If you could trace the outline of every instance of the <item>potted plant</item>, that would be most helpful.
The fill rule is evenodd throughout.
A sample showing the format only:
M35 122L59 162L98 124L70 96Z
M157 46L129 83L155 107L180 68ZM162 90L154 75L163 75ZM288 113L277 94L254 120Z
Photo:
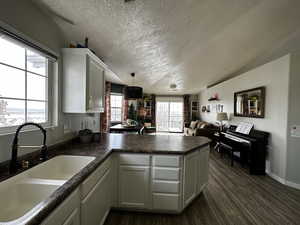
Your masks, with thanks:
M91 142L93 138L93 132L89 129L82 129L84 130L80 130L79 133L80 142L85 144L87 143L91 143Z

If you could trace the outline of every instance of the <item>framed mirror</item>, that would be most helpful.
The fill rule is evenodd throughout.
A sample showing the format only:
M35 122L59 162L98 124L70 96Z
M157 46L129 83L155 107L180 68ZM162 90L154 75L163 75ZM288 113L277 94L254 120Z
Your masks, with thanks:
M264 118L265 112L265 87L260 87L256 88L233 93L234 94L234 116L244 117L263 118Z

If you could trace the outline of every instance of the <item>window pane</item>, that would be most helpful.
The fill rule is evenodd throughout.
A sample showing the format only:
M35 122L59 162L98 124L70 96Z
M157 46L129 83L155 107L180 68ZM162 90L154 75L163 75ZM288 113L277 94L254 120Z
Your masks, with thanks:
M111 121L120 121L122 120L122 116L121 112L122 112L121 108L112 108L111 111Z
M27 50L27 70L38 74L46 76L46 69L47 61L45 57L38 54L29 50Z
M0 37L0 50L1 48L0 55L0 62L7 64L24 69L25 69L25 48L22 47L16 44L9 40L7 40L2 37Z
M25 122L25 101L19 100L0 99L0 127L6 127L19 125Z
M111 107L122 107L122 100L123 96L119 95L111 95Z
M17 69L2 65L0 65L0 96L5 97L16 98L20 98L24 99L25 97L25 72Z
M27 121L29 122L42 123L46 122L48 118L47 117L47 107L46 109L47 102L42 102L28 101L27 104Z
M41 100L48 100L46 99L47 85L47 78L33 74L29 73L27 73L27 97L28 99Z

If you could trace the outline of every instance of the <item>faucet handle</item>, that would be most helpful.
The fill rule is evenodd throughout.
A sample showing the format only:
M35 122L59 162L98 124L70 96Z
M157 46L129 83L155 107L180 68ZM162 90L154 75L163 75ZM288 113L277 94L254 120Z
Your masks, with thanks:
M23 160L22 161L22 168L24 169L29 168L29 161Z

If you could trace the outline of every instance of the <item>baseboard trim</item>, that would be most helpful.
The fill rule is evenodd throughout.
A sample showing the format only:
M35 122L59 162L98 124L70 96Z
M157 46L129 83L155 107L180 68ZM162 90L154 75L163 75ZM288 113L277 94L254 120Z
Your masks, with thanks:
M271 171L266 171L266 174L275 180L282 184L286 184L286 180L285 179L278 176L279 175L274 175L276 174L269 172Z
M293 188L300 190L300 184L295 183L288 181L286 181L286 185Z
M266 171L266 174L272 178L273 179L279 182L280 183L293 188L300 190L300 184L295 183L287 180L278 176L279 175L275 175L275 174L268 171Z

